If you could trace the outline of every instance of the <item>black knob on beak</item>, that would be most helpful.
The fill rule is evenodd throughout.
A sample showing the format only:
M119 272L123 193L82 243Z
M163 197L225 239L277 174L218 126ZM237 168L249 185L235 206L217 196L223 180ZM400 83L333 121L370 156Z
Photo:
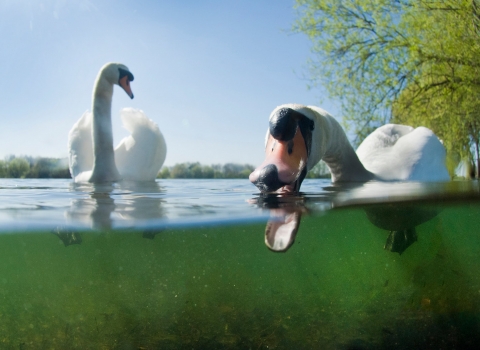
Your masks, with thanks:
M258 178L253 182L255 186L257 186L261 192L273 192L286 185L280 181L277 167L273 164L270 164L261 169Z
M282 141L288 141L294 138L297 128L298 124L298 120L303 116L298 112L290 108L282 108L277 110L273 116L270 119L269 125L270 133L275 139Z

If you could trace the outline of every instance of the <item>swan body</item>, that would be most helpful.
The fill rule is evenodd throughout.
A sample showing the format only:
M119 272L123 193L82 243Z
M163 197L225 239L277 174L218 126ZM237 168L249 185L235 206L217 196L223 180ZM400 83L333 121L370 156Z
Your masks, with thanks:
M430 129L423 127L414 128L409 126L392 124L387 124L377 129L365 139L359 147L356 152L360 160L365 167L375 175L376 179L386 181L419 181L424 182L449 181L450 177L445 165L446 152L444 147L436 136Z
M409 126L390 124L380 127L366 138L355 153L341 125L329 114L319 107L288 104L277 107L271 114L266 139L266 159L250 176L250 180L262 191L267 192L280 190L288 192L298 191L307 172L322 159L330 169L333 182L364 182L372 180L387 181L420 181L424 182L449 181L450 177L445 165L446 150L433 132L425 127L413 128Z
M166 144L164 138L157 125L140 110L126 108L121 111L121 117L124 127L132 134L123 139L117 147L113 150L113 139L111 119L111 105L114 84L121 86L132 99L134 97L129 84L133 79L133 75L126 66L116 63L108 63L100 70L95 83L93 94L93 111L84 113L80 119L75 123L69 134L68 142L70 171L74 182L91 182L98 183L124 180L135 181L154 181L166 157Z

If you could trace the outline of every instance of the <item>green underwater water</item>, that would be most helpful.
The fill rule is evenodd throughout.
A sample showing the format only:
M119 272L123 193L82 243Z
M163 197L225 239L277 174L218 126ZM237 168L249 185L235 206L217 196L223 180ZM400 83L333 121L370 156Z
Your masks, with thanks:
M80 233L82 243L67 246L51 232L5 233L0 235L0 349L305 349L454 349L477 348L480 337L480 224L480 204L473 202L442 207L439 215L415 228L419 239L400 255L383 249L389 232L372 225L362 207L330 210L321 215L303 216L295 243L286 253L270 252L264 243L265 223L167 229L157 233L153 239L144 238L141 232L115 231Z

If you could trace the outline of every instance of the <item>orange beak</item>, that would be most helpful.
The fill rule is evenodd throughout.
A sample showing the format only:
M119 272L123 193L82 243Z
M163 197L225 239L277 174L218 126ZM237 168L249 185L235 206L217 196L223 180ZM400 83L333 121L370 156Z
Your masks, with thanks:
M285 141L276 140L273 136L269 136L266 147L266 157L264 162L250 174L249 179L253 183L263 192L270 192L282 189L288 192L297 191L296 183L305 167L307 162L308 155L305 141L298 126L293 140Z
M119 84L124 90L131 99L135 98L134 97L133 93L130 86L130 81L127 75L126 75L119 80Z

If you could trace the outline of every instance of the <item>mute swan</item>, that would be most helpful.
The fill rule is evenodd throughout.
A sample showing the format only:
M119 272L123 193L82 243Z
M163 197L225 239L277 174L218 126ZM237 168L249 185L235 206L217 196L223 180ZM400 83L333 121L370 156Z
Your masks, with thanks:
M125 128L132 134L123 139L114 151L111 118L111 107L114 84L121 86L128 95L133 99L130 83L134 79L133 75L125 65L117 63L107 63L100 70L96 79L93 91L93 113L86 111L71 130L68 142L70 171L74 182L89 182L98 183L124 180L141 181L154 181L166 157L166 144L164 138L156 124L145 116L144 111L126 108L121 111L121 117Z
M277 107L270 116L266 139L266 160L250 174L250 179L261 191L266 192L281 190L287 192L298 191L308 171L321 160L325 161L331 172L332 182L366 182L371 180L390 181L421 181L430 182L451 180L445 165L446 152L442 144L432 131L424 127L414 128L402 125L388 124L377 129L365 139L356 152L352 148L344 131L338 122L325 111L317 107L292 104L288 104Z

